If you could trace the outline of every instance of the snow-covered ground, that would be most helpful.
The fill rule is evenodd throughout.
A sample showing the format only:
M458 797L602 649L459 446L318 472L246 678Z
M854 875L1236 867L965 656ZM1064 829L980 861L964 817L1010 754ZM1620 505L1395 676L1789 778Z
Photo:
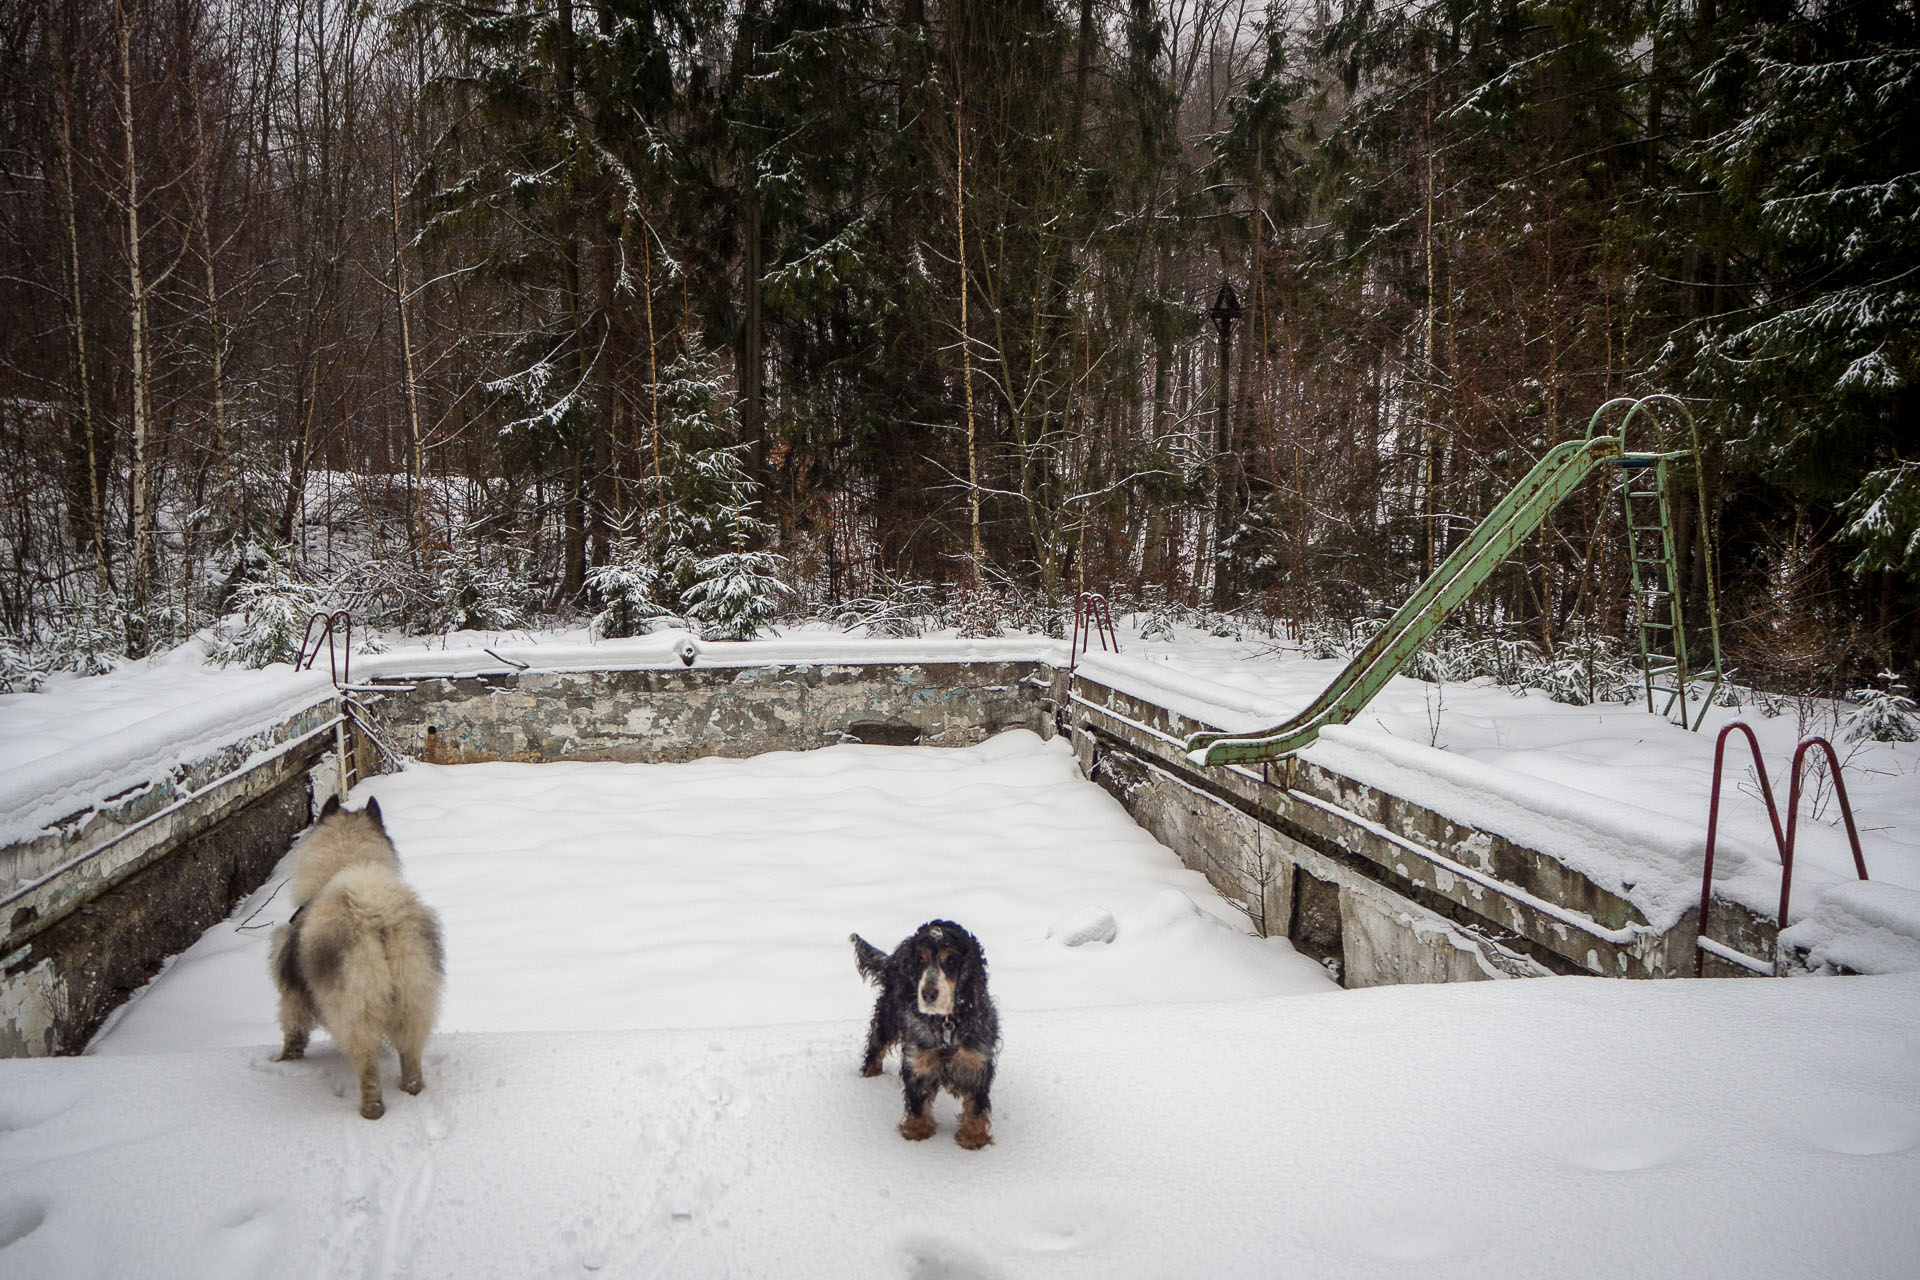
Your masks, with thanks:
M323 1040L304 1063L277 1063L265 940L286 909L277 877L135 999L82 1059L0 1062L0 1274L39 1277L625 1276L950 1277L1545 1274L1906 1276L1920 1246L1920 977L1666 984L1564 979L1343 993L1285 944L1249 937L1242 919L1076 772L1063 745L1016 731L969 750L849 748L683 764L420 767L361 786L352 803L379 796L411 878L443 915L449 950L449 999L417 1099L392 1091L381 1122L360 1119L350 1070ZM954 915L983 935L1004 1023L993 1147L971 1154L952 1144L952 1100L931 1143L901 1141L896 1070L870 1081L856 1069L871 994L853 973L847 931L890 943L932 914ZM1092 907L1115 913L1114 941L1065 947L1047 929Z
M1249 937L1244 920L1076 773L1063 745L1016 732L964 751L853 747L687 764L422 767L371 781L415 882L445 919L449 999L419 1098L390 1091L384 1120L359 1119L350 1070L323 1040L304 1063L277 1063L266 939L287 908L275 879L136 996L81 1059L0 1062L0 1277L545 1276L959 1277L1309 1275L1911 1276L1920 1239L1920 976L1650 984L1562 978L1344 992L1284 944ZM1627 707L1570 708L1484 686L1395 681L1360 721L1325 744L1355 768L1407 768L1442 804L1496 802L1498 822L1614 822L1594 853L1637 875L1617 836L1644 828L1673 863L1698 853L1712 743ZM853 975L848 931L888 944L931 915L958 917L984 937L1006 1035L995 1092L995 1146L974 1154L953 1145L951 1100L932 1143L898 1138L899 1081L857 1075L870 991ZM171 701L210 734L224 716L238 726L309 695L306 675L171 670L167 663L0 700L5 822L15 824L35 741L63 743L74 766L33 775L71 800L162 754ZM1089 667L1236 729L1267 723L1308 698L1334 669L1212 637L1142 646L1127 634L1128 653ZM1876 881L1920 889L1920 750L1876 744L1856 752L1847 774ZM1755 799L1734 793L1729 870L1764 896L1770 842ZM764 646L710 647L701 660L830 660L884 647L804 635ZM1832 809L1812 821L1796 904L1846 877ZM579 664L577 636L483 639L509 657ZM1114 941L1067 948L1048 929L1095 908L1114 913ZM1050 641L946 641L884 656L1008 656ZM1875 896L1817 918L1844 942L1847 918L1903 926ZM1750 715L1778 771L1800 726ZM592 648L623 663L671 660L668 639ZM450 670L489 659L448 646L430 658ZM367 663L419 666L420 650Z
M1008 1013L995 1098L995 1145L973 1154L952 1144L950 1102L931 1142L901 1141L897 1080L858 1076L859 1020L726 1030L443 1034L429 1045L426 1093L394 1096L381 1122L360 1120L345 1064L322 1050L304 1064L269 1063L267 1046L0 1064L0 1273L23 1277L727 1277L1071 1277L1364 1276L1845 1277L1906 1280L1920 1251L1919 977L1905 976L1779 982L1633 983L1581 978L1378 989L1295 998Z

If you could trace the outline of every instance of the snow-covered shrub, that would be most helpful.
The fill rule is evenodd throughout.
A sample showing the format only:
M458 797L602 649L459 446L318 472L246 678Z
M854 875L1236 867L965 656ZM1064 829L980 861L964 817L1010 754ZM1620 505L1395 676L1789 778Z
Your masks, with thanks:
M700 560L695 567L696 579L685 593L688 617L700 621L704 638L718 640L744 640L753 638L794 591L780 576L788 568L784 558L769 552L734 550Z
M1855 706L1846 714L1843 733L1847 741L1871 740L1885 742L1909 742L1920 740L1920 711L1908 693L1907 686L1891 673L1880 673L1881 686L1852 690L1847 699Z
M1214 637L1231 639L1237 642L1243 638L1241 626L1235 617L1225 614L1213 614L1208 617L1206 625L1209 634Z
M526 625L530 616L525 586L509 568L488 562L473 548L447 549L436 554L430 564L429 585L431 596L421 621L426 632L508 630Z
M1143 641L1161 641L1172 642L1177 638L1173 619L1166 612L1152 612L1139 630L1139 638Z
M588 579L589 588L602 605L590 622L590 634L596 638L621 638L645 634L653 621L671 615L657 602L658 576L637 545L629 540L621 540L608 564L592 571Z
M1478 674L1479 655L1475 646L1459 631L1447 630L1437 634L1411 656L1402 669L1403 674L1432 683L1467 680Z
M995 637L1002 634L1000 614L994 591L984 588L969 589L963 588L956 592L949 609L951 623L960 637L977 638Z
M402 557L371 556L348 565L332 583L331 594L355 615L356 623L370 629L382 627L414 632L429 629L423 621L435 594L434 583L425 567L416 565Z
M984 631L980 634L1000 634L1005 631L1027 632L1065 639L1072 618L1073 600L1062 602L1040 590L1029 589L1011 575L990 573L982 586L990 595L991 611L984 625L999 627L997 631Z
M1350 626L1320 618L1303 620L1299 630L1301 648L1305 657L1316 659L1346 658L1351 651L1352 635Z
M208 658L222 666L235 665L258 669L272 663L292 661L305 636L312 614L321 606L321 592L313 584L299 580L287 564L272 557L250 564L246 576L234 581L226 600L228 612L213 629L208 646Z
M1250 506L1240 512L1234 528L1222 542L1216 554L1216 572L1225 574L1228 582L1249 596L1270 590L1278 584L1282 571L1282 548L1286 540L1273 509L1273 496L1270 492L1258 495Z
M1542 656L1522 675L1525 686L1544 690L1554 701L1574 705L1629 702L1644 695L1644 675L1637 656L1628 654L1622 641L1610 636L1576 631L1550 658Z
M0 694L20 692L37 692L44 682L48 673L43 658L24 638L0 632Z
M848 631L864 626L869 635L896 638L913 638L923 634L932 618L937 617L939 606L936 589L928 584L907 582L895 583L881 580L874 595L847 601L833 611L833 623Z
M49 670L70 671L82 676L102 675L112 671L127 654L126 613L114 591L93 588L78 600L56 612L44 651Z
M1630 656L1620 640L1604 635L1589 635L1578 629L1549 656L1530 640L1503 635L1471 637L1459 629L1447 628L1436 635L1402 667L1403 674L1431 682L1463 681L1482 677L1514 690L1539 689L1558 702L1581 706L1593 702L1627 702L1640 695L1644 687L1637 657Z
M1490 677L1494 683L1516 689L1530 687L1534 675L1542 669L1546 659L1539 648L1529 640L1494 635L1470 644L1468 649L1473 665L1473 675Z

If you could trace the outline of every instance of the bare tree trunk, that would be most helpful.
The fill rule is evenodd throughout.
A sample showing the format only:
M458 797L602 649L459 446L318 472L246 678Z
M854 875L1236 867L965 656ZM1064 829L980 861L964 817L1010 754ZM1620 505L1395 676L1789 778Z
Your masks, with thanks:
M1234 460L1237 446L1230 418L1231 320L1219 327L1218 381L1214 437L1216 484L1213 518L1212 559L1213 573L1212 604L1215 609L1225 611L1233 605L1233 586L1226 559L1227 544L1234 531L1236 486Z
M579 599L585 587L587 498L583 449L576 440L571 450L567 494L563 503L564 551L563 572L555 604ZM584 388L587 372L586 331L581 282L581 220L578 207L570 207L560 213L561 286L573 335L569 360L572 387ZM573 63L573 0L559 0L556 12L558 39L555 55L555 73L561 110L570 114L575 110L575 77Z
M644 280L646 299L645 307L648 338L652 474L657 482L661 474L660 440L659 379L651 270L651 249L652 229L650 225L645 227L642 239Z
M956 134L956 170L955 193L956 232L959 260L960 325L962 350L970 513L971 585L978 588L983 555L981 532L980 497L968 314L968 282L964 212L964 99L956 84L955 130Z
M1435 403L1437 384L1437 368L1435 354L1436 322L1436 300L1434 259L1435 149L1432 132L1434 71L1429 58L1426 111L1425 239L1426 297L1424 342L1426 385L1424 393L1422 511L1424 527L1424 577L1431 575L1436 565L1436 525L1438 514L1434 491L1438 456Z
M187 64L188 92L187 110L191 110L197 171L195 189L195 232L203 268L203 291L208 329L211 412L213 430L214 464L218 469L218 523L224 536L233 538L243 525L241 486L237 479L234 443L229 437L225 392L224 343L212 231L211 159L206 138L202 96L193 58ZM188 548L187 558L190 581L192 555Z
M147 287L143 278L139 218L140 203L131 82L131 43L133 19L126 5L116 0L114 15L121 78L119 103L124 147L126 187L125 209L129 291L130 347L132 409L130 499L131 538L128 571L129 597L129 645L137 657L145 651L144 628L131 620L144 607L150 590L152 514L147 474L151 439L147 385Z
M748 159L743 203L744 234L742 275L745 309L740 385L744 411L742 424L750 447L750 475L762 488L763 501L769 484L768 463L769 446L765 422L764 367L762 324L762 220L759 194L755 186L756 164Z
M428 540L424 493L425 478L423 443L419 415L416 367L410 330L407 279L404 264L404 237L401 231L397 173L390 172L390 191L394 238L395 297L398 310L404 370L404 386L409 428L409 470L410 484L409 539L416 561Z
M62 75L61 112L61 171L64 220L70 261L70 305L75 347L76 373L86 454L89 507L89 536L93 546L98 587L104 590L112 587L105 528L95 422L92 409L90 375L87 350L73 171L73 146L71 126L72 85L69 73Z

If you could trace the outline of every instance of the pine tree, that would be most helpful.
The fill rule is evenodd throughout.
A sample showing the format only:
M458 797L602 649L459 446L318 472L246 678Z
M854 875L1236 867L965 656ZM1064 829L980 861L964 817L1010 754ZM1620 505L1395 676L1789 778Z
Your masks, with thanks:
M1802 0L1784 3L1743 4L1749 20L1705 71L1705 84L1734 108L1734 118L1691 154L1694 173L1722 192L1736 230L1740 303L1704 328L1694 387L1720 409L1732 438L1732 462L1802 502L1840 511L1848 518L1845 536L1857 546L1852 570L1896 570L1920 579L1920 424L1914 387L1920 368L1920 205L1920 9L1911 3L1831 5Z
M283 555L275 555L253 542L241 547L226 604L229 613L213 628L207 656L217 664L259 668L275 663L293 661L322 595L314 585L296 578Z
M686 593L689 616L700 621L705 638L720 640L745 640L753 638L778 612L793 592L783 579L789 568L784 558L771 552L734 549L699 561L695 567L697 579Z
M735 443L739 423L714 359L697 340L663 372L661 391L662 414L661 473L646 482L645 541L657 575L658 602L675 613L692 614L703 600L710 610L722 607L712 588L695 589L714 576L758 572L721 557L746 554L746 548L771 534L771 525L755 513L758 489L745 468L746 443Z
M634 539L620 539L606 564L597 568L589 575L588 585L593 596L602 604L590 622L590 633L596 638L621 638L645 634L654 621L670 616L657 600L659 589L658 576L641 546Z

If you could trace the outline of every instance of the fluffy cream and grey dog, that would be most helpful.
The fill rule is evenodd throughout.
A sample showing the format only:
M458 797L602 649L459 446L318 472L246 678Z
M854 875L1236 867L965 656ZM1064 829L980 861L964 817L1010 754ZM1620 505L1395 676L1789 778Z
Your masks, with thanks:
M326 1030L359 1074L361 1115L376 1120L384 1114L376 1057L383 1038L392 1042L400 1055L401 1089L417 1095L424 1086L420 1057L437 1015L445 968L438 918L400 877L398 855L386 832L377 800L358 811L346 811L335 797L327 800L313 828L295 845L292 872L293 917L273 936L270 965L279 994L279 1019L285 1040L280 1060L303 1058L311 1029L317 1024Z

